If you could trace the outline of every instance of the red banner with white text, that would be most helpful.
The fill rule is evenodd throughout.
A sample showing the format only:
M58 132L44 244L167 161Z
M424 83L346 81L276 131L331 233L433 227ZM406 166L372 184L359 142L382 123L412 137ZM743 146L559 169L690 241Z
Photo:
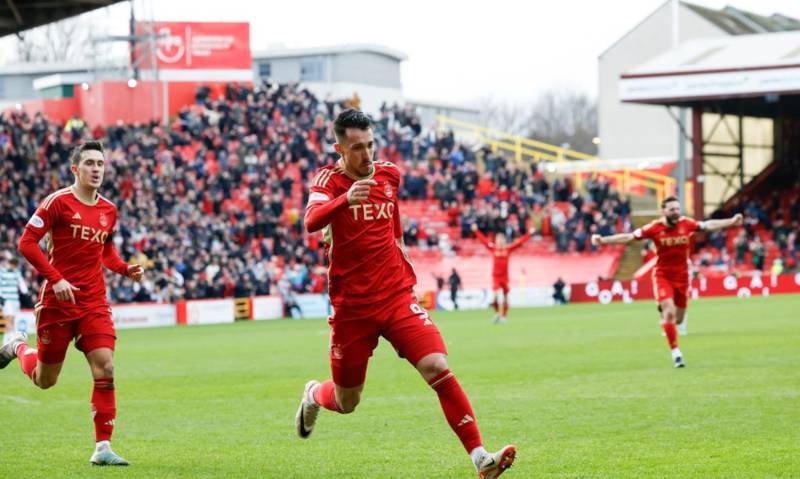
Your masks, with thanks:
M138 22L136 28L137 34L146 37L150 35L155 36L157 47L154 52L144 47L147 41L142 41L133 56L141 59L140 63L141 69L148 70L152 68L152 54L156 56L159 72L159 79L171 81L252 81L252 57L250 49L250 37L249 22Z
M691 281L689 295L691 299L707 297L736 296L742 298L756 295L765 296L772 294L800 293L800 273L794 274L772 275L766 274L747 276L731 276L712 278L696 278ZM603 304L620 301L625 302L632 302L633 300L654 299L652 280L650 276L637 280L628 280L624 281L612 280L575 284L571 285L570 302L597 302Z

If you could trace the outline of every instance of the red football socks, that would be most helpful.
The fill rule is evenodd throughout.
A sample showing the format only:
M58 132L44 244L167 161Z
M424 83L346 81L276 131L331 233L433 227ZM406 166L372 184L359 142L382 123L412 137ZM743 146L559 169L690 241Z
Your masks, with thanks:
M675 324L668 321L663 321L661 324L662 328L666 335L670 348L670 349L674 349L678 347L677 338L677 332Z
M468 398L450 369L444 371L429 381L429 385L436 391L448 423L460 440L468 453L482 445L481 436Z
M30 378L33 379L33 374L37 364L37 350L29 346L24 342L17 347L16 353L22 372Z
M502 316L505 317L507 316L508 308L508 303L506 302L504 302L502 308Z
M314 390L313 395L314 402L315 402L322 407L328 410L336 412L341 412L341 411L336 401L335 394L335 386L333 380L327 380L322 383Z
M101 378L94 380L94 387L91 402L97 442L110 440L113 430L116 412L115 399L114 378Z

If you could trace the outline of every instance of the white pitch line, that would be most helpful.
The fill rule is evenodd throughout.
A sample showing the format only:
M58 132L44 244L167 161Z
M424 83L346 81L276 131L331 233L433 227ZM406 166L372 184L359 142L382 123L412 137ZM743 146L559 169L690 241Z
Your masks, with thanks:
M33 400L29 400L21 397L4 395L0 395L0 399L4 399L9 401L18 403L23 404L33 404L37 405L42 403L39 401Z

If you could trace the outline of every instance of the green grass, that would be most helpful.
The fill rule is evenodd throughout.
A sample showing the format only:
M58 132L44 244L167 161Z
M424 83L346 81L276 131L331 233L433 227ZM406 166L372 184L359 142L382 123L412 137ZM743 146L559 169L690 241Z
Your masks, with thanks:
M433 314L450 349L450 365L469 394L488 449L495 449L510 441L518 445L518 462L503 478L557 477L562 478L731 478L800 477L800 296L774 296L767 298L700 300L690 306L690 335L680 340L689 367L673 370L665 340L660 335L653 303L608 306L586 305L512 311L506 326L492 326L487 311ZM303 385L309 378L327 378L327 324L319 319L128 331L120 331L116 364L118 411L114 448L134 464L128 469L93 469L87 465L94 439L89 412L90 378L82 355L71 348L58 386L45 392L32 387L14 363L0 373L0 477L234 478L239 477L324 478L441 478L474 477L472 466L443 418L436 397L414 370L382 341L370 365L363 401L355 414L343 416L322 411L314 436L303 442L294 435L293 418Z

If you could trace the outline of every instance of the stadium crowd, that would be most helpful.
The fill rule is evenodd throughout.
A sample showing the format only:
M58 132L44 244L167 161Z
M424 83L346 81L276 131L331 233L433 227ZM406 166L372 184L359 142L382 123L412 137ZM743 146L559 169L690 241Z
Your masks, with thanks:
M199 89L194 103L182 109L168 129L156 124L117 124L107 128L93 127L75 117L63 125L52 123L40 113L7 111L0 116L0 250L13 251L28 219L44 196L73 182L68 159L72 146L83 139L101 139L107 146L106 178L100 192L119 207L120 217L114 242L124 259L143 264L149 271L142 286L114 274L107 277L111 300L116 303L238 296L267 293L283 290L323 292L326 286L325 259L321 236L303 234L302 215L314 169L336 160L331 120L342 110L358 100L320 99L295 85L262 83L254 88L231 85L215 96L210 89ZM576 191L568 178L549 182L534 164L519 164L487 149L474 151L459 144L452 134L425 128L410 107L384 106L374 120L379 158L399 164L405 175L400 199L436 201L447 214L449 226L459 227L462 238L471 237L470 225L476 223L485 234L503 232L514 238L529 229L553 238L558 252L591 250L588 238L592 233L609 234L630 229L630 204L601 179L589 180L585 197ZM423 218L404 218L404 234L407 244L437 248L438 242ZM25 264L22 273L32 292L38 289L36 274ZM784 243L792 245L796 261L797 237L796 219L793 230L787 226Z
M763 194L744 199L733 207L732 213L742 213L744 217L744 227L730 232L717 232L709 235L697 243L698 253L694 255L695 267L699 270L726 272L739 269L751 269L768 273L779 274L785 271L794 270L798 267L798 251L800 247L800 179L794 185L786 189L768 191Z

